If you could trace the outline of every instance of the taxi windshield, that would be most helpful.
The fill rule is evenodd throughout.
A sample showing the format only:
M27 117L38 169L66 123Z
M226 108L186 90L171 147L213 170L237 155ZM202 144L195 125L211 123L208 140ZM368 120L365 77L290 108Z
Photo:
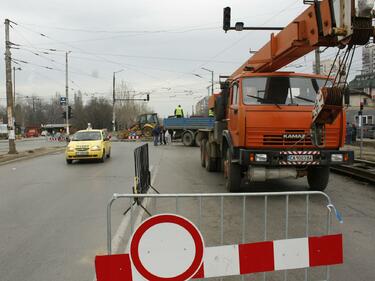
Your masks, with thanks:
M309 77L289 77L287 76L283 77L278 76L276 77L258 77L246 78L242 80L243 100L244 104L275 104L298 105L313 105L315 101L316 95L321 87L325 84L326 80ZM328 88L332 83L328 80L327 84Z
M101 133L96 131L91 132L87 131L88 132L78 132L72 137L72 141L86 141L101 140Z

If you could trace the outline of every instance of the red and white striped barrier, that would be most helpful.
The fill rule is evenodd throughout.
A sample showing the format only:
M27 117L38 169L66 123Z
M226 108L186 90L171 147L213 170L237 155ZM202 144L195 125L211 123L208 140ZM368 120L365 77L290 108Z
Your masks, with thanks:
M139 136L128 136L128 140L134 140L139 139Z
M63 137L48 137L48 141L55 142L62 142L67 140Z
M179 216L167 214L162 214L150 218L142 223L134 233L130 243L130 253L117 255L97 256L95 260L97 281L142 281L146 280L153 281L183 281L195 278L223 277L271 271L295 269L338 264L343 263L342 234L269 241L243 244L212 247L204 247L204 242L198 229L188 220Z

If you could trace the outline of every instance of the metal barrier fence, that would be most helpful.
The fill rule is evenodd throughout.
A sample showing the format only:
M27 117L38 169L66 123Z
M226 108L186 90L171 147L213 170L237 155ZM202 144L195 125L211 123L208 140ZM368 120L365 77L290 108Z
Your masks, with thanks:
M112 223L111 216L113 203L118 199L129 199L129 225L121 239L127 243L137 226L150 215L132 203L138 199L144 199L143 203L153 215L165 213L173 213L184 216L195 224L203 235L206 246L215 246L304 237L331 234L333 226L337 228L338 224L333 224L332 216L336 217L338 222L342 222L340 215L331 201L330 197L326 193L310 191L312 192L286 192L240 193L234 194L230 193L210 194L114 194L107 207L107 244L108 254L112 255ZM232 277L215 278L209 280L303 280L307 281L320 280L330 280L330 271L329 266L312 268L287 270Z
M138 194L146 194L151 186L151 176L149 166L149 159L148 144L144 144L134 150L135 173L135 178L134 182L133 193Z

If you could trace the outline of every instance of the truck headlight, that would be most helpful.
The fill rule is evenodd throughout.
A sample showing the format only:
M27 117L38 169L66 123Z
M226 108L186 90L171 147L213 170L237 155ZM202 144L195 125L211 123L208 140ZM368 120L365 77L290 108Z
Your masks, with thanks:
M331 154L331 162L343 162L343 154Z
M94 146L92 146L91 149L93 151L100 151L101 149L101 147L96 145Z
M255 161L258 162L266 162L267 160L267 154L255 154Z
M68 147L67 150L69 152L73 152L75 150L74 147Z

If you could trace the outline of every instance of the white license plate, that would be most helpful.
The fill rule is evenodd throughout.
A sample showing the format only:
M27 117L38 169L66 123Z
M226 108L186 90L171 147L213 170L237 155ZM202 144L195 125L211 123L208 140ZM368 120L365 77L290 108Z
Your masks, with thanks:
M86 151L77 151L76 154L78 156L87 156L88 154L88 152Z
M287 159L289 160L287 161L301 161L305 162L309 161L313 161L313 155L288 155Z

